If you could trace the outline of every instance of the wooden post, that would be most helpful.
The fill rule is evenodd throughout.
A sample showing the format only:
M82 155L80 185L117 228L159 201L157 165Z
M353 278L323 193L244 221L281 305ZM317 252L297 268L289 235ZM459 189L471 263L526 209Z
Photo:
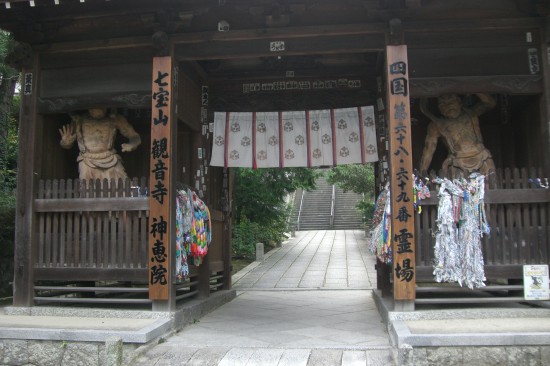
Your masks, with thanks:
M191 168L193 173L194 179L192 183L193 187L197 194L202 190L202 184L201 180L202 176L201 168L201 161L199 158L198 149L203 147L202 136L202 132L194 132L192 135L192 139L191 146L192 144L191 159ZM203 259L197 270L198 276L198 282L197 288L199 292L199 297L204 298L208 297L210 293L210 256L208 253ZM204 200L204 197L198 197Z
M174 167L176 158L176 148L177 124L177 119L174 112L176 99L175 80L171 56L153 57L152 112L151 127L150 186L149 245L149 298L153 300L153 311L168 311L175 308L175 289L172 283L174 263L175 243L175 187L174 183L176 176Z
M34 54L33 65L23 68L22 73L23 80L21 89L21 96L19 130L17 190L16 221L15 235L14 262L13 305L25 307L33 306L34 266L35 260L36 232L35 228L36 224L33 204L37 187L37 177L36 170L40 165L42 130L42 120L37 114L37 99L40 64L38 55Z
M383 262L378 258L376 258L377 282L377 289L381 291L382 296L385 297L390 296L391 292L391 284L389 280L391 275L391 266L388 264Z
M228 191L227 200L227 207L224 208L224 214L223 245L224 275L224 283L223 290L229 290L232 286L232 237L232 208L231 208L234 180L234 176L231 169L224 170L224 176L227 172L227 193ZM221 188L225 190L225 187Z
M545 26L541 33L543 36L541 42L541 70L543 77L544 90L541 99L540 109L541 113L541 135L544 141L550 141L550 17L547 17L545 21ZM542 162L545 176L550 173L550 147L548 143L543 143L542 146L543 151L542 154Z
M415 254L412 157L409 89L407 45L387 45L386 53L387 109L389 125L389 137L391 214L391 234L393 257L393 290L395 307L396 311L414 310L415 288Z

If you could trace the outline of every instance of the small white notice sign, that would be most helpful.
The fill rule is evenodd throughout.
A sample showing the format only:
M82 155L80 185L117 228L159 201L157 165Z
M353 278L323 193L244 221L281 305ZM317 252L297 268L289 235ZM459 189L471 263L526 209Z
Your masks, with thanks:
M548 265L523 265L524 281L524 296L525 300L550 300L549 281L549 270Z

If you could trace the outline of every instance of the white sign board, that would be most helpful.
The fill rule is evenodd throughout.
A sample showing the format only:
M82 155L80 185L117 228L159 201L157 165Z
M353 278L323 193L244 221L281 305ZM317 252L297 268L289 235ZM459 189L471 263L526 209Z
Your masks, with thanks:
M527 300L550 300L549 281L549 270L548 265L523 265L524 271L524 298Z

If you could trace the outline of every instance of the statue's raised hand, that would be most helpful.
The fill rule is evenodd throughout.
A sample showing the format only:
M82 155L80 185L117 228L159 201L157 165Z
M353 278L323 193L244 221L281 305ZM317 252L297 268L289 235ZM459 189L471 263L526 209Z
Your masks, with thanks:
M136 147L133 145L129 143L124 143L122 144L121 145L121 150L122 152L126 152L133 151Z
M61 140L60 142L61 146L66 147L71 147L72 145L75 141L77 136L76 137L75 129L74 125L70 124L69 124L62 126L62 127L59 131L61 136Z

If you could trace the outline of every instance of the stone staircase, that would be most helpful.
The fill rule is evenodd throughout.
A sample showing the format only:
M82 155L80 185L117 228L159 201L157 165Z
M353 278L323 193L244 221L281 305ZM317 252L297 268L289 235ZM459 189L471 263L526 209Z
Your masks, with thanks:
M312 191L303 191L302 193L303 197L299 196L296 197L294 207L294 216L295 228L300 231L311 230L327 230L330 226L332 186L327 183L324 178L321 178L316 181L316 189ZM298 213L299 215L299 223L298 220ZM301 214L300 211L300 205L301 207Z
M355 207L358 201L362 199L362 195L352 192L348 192L344 193L342 189L336 186L335 203L335 209L333 225L333 230L344 230L363 229L363 219L357 211Z
M331 228L331 204L333 187L327 183L325 179L322 177L316 181L316 189L312 191L297 191L295 196L293 208L290 220L296 231L315 230L325 230L329 229L340 230L344 230L363 229L362 219L355 209L355 205L361 196L352 192L348 192L344 193L342 189L335 187L335 202L333 226Z

